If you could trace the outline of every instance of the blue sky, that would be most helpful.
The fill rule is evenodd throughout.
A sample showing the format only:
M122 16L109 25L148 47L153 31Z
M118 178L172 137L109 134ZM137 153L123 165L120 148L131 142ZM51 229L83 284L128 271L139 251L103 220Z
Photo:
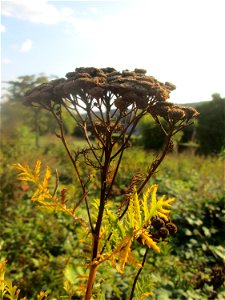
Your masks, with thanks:
M63 77L67 72L72 71L77 67L86 66L104 67L111 66L119 70L139 68L144 68L148 70L148 74L154 76L161 81L170 81L178 87L171 95L171 100L179 103L210 100L213 93L217 92L225 97L225 45L224 38L225 20L224 16L225 6L225 0L169 0L85 1L57 1L35 0L10 0L1 2L1 81L15 80L18 76L43 73Z

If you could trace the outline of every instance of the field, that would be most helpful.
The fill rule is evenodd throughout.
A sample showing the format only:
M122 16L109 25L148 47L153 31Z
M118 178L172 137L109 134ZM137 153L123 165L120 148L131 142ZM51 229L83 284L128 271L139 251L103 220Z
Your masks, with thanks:
M87 271L82 259L90 254L87 241L88 237L83 234L80 227L72 221L69 216L55 212L51 213L38 209L36 204L30 200L34 190L33 186L17 180L16 176L18 172L13 168L11 164L28 162L32 169L37 159L42 160L42 169L49 165L53 172L56 167L59 173L60 187L65 189L72 199L78 199L81 193L76 179L73 174L72 168L62 147L55 136L45 136L41 138L39 150L35 148L34 136L22 128L13 140L2 142L1 153L1 184L0 207L1 213L0 238L0 259L7 259L7 266L6 277L10 279L21 289L20 296L26 296L30 299L34 299L39 291L48 290L50 294L50 299L81 299L78 289L71 298L67 296L64 289L66 280L75 286L83 280ZM160 300L175 299L225 299L225 288L224 284L225 262L224 233L225 229L224 208L225 199L224 190L224 164L222 156L206 157L185 152L169 154L149 184L158 184L158 195L165 195L176 198L173 205L171 217L178 228L178 232L160 244L161 251L160 255L150 250L146 265L139 279L139 287L143 292L152 291L152 295L147 298ZM98 271L94 299L128 299L132 282L136 272L134 267L126 266L124 274L119 274L106 263L101 266ZM112 195L112 201L116 202L121 196L130 182L131 175L139 171L145 172L147 168L146 162L151 162L154 155L152 151L147 152L140 147L135 146L128 149L125 155ZM91 183L89 193L94 200L98 194L99 184L97 178ZM84 141L70 138L71 145L78 148L83 146ZM134 250L138 258L143 254L138 245ZM81 163L80 168L83 175L87 171ZM84 214L84 209L80 208L80 215Z

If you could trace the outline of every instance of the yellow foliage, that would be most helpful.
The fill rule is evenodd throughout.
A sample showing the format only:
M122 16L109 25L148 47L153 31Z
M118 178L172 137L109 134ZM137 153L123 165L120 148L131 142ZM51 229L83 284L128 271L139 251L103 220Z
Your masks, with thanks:
M147 293L143 293L140 297L139 300L144 300L146 298L150 296L153 296L152 292L145 292Z
M5 260L0 263L0 295L2 298L0 299L3 299L7 298L10 300L15 300L19 299L19 297L20 289L17 288L17 286L13 286L12 281L10 280L5 280L4 276L5 272L5 268L7 261ZM49 293L47 292L42 291L38 294L37 299L40 300L41 300L48 296ZM26 296L22 298L20 298L20 300L27 300Z
M42 291L37 295L37 299L40 300L41 300L48 296L49 292L47 291L43 292L45 291Z
M141 266L140 262L136 259L132 253L131 248L132 244L135 239L141 241L143 245L145 245L160 254L160 248L156 241L152 240L151 234L147 231L147 227L151 224L151 218L155 216L160 216L167 220L170 210L166 209L175 198L170 198L165 201L165 196L160 197L158 201L156 195L158 186L153 184L147 191L140 200L135 189L133 195L130 200L129 206L123 220L120 220L115 216L111 210L111 205L107 206L104 216L103 229L101 232L101 239L104 240L104 235L108 236L108 232L112 230L112 239L114 242L114 246L107 248L108 253L100 255L98 262L99 264L105 261L110 261L111 265L116 268L117 271L121 273L124 271L125 264L128 263L140 268ZM95 200L96 209L99 207Z
M130 236L126 237L120 245L120 249L118 253L119 254L120 264L119 262L119 267L118 271L123 272L124 268L128 258L131 251L130 247L131 247L133 237L128 237Z
M151 248L157 252L158 253L160 253L160 249L156 242L152 239L150 234L145 230L144 229L140 236L143 244L145 244L150 248Z
M66 204L65 193L65 189L63 189L57 198L56 191L58 186L57 183L52 194L49 190L49 184L51 177L51 169L47 166L43 180L41 181L40 177L41 161L37 159L33 172L26 163L23 167L20 163L12 165L22 173L18 173L18 179L20 180L32 182L36 185L36 189L32 197L32 201L38 202L40 205L39 207L44 209L47 212L63 211L72 216L74 220L80 222L82 226L86 229L88 229L88 226L82 218L79 218L75 215L76 205L72 207L68 207Z
M152 190L152 194L151 198L149 214L149 218L151 218L154 216L158 216L165 219L166 221L168 220L168 216L167 216L170 212L170 210L164 208L166 207L170 207L171 205L170 203L174 201L176 199L174 198L170 198L166 200L163 199L165 199L165 195L164 195L158 200L157 201L156 195L158 187L155 183L150 189ZM149 193L149 191L146 192Z

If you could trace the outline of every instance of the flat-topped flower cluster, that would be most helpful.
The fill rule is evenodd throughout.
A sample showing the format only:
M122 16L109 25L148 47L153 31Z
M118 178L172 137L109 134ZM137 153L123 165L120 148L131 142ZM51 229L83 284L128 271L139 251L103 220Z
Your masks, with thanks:
M193 108L185 106L176 105L166 101L170 96L170 92L177 88L170 82L163 83L157 80L152 76L146 75L146 70L142 69L136 69L132 71L125 70L120 72L113 68L102 68L88 67L86 68L76 68L75 72L70 72L66 74L65 78L56 79L41 85L27 92L25 99L25 104L29 105L33 104L50 107L54 104L62 103L63 99L67 99L74 105L79 100L83 101L82 108L87 109L94 106L99 107L100 105L107 106L107 105L116 107L120 112L124 113L131 104L134 108L148 111L154 118L158 116L163 117L166 121L174 123L181 120L189 121L192 118L197 116L198 112Z
M104 96L109 91L117 97L115 98L121 97L124 102L128 105L134 102L136 103L137 107L142 108L147 106L150 99L154 98L155 101L164 101L169 98L169 94L171 90L175 89L174 85L170 83L166 83L164 84L158 81L152 76L146 76L146 70L142 69L136 69L132 71L127 70L120 72L112 68L102 68L100 69L91 67L89 68L76 68L75 72L70 72L66 74L66 78L62 78L50 81L49 83L45 83L29 91L26 95L25 101L27 104L31 102L38 103L41 101L60 101L60 98L67 98L70 94L79 96L82 98L84 94L88 94L92 97L98 99ZM117 104L120 102L117 99Z

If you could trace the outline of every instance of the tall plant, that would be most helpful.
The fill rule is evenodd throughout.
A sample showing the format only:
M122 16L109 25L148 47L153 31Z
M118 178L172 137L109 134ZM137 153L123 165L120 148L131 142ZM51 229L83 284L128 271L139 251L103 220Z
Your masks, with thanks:
M133 298L137 280L144 266L149 247L158 252L160 251L159 242L176 231L176 227L168 218L170 204L174 199L165 200L164 196L157 200L156 194L157 186L153 185L141 196L147 184L165 157L173 148L172 138L178 131L191 124L191 120L198 115L197 111L193 108L174 104L166 101L169 97L170 92L175 89L174 85L168 82L164 83L157 81L154 77L146 75L146 71L142 69L128 70L120 72L112 68L104 68L100 69L92 67L88 68L78 68L73 72L66 73L66 78L57 79L41 85L27 92L25 99L25 104L43 108L50 112L57 122L59 129L57 136L61 141L73 166L81 188L82 196L72 207L67 204L65 191L58 192L58 179L53 193L49 190L50 169L47 168L44 181L40 181L40 161L37 162L34 171L30 170L28 166L15 165L22 172L18 175L20 179L34 182L38 187L32 199L47 207L53 207L68 213L92 236L91 255L89 262L89 275L84 289L85 299L91 299L98 266L108 260L119 272L123 272L126 263L131 263L139 267L131 289L130 299ZM155 156L154 160L146 163L146 168L143 173L131 174L130 184L115 205L110 202L113 188L116 184L116 180L124 153L129 146L133 135L139 122L146 114L150 114L161 129L165 136L165 145L163 150ZM69 115L82 130L88 146L84 149L75 151L69 147L64 130L64 116L62 112L63 108L67 111ZM99 192L99 199L95 204L96 210L92 210L93 201L89 195L89 186L91 179L91 173L84 175L79 166L80 159L85 162L88 170L94 169L100 179ZM142 263L137 262L132 253L131 246L135 240L147 248ZM82 216L77 215L77 208L84 203L87 214L87 220Z

